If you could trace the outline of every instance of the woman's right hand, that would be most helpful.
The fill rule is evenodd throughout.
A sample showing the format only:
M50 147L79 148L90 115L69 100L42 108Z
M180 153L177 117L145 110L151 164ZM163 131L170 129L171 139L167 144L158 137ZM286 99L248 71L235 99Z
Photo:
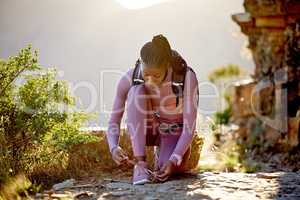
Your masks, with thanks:
M128 161L128 156L123 149L119 146L115 147L112 151L112 158L118 165L125 164L126 164L127 159Z

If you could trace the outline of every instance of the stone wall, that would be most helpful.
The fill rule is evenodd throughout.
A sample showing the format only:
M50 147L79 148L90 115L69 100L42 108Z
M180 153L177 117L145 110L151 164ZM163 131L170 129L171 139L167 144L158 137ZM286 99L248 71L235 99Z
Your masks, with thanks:
M264 141L271 141L272 145L278 146L283 150L292 148L298 145L299 141L299 121L300 91L300 1L296 0L244 0L245 13L233 14L232 19L241 26L241 31L248 36L249 46L256 66L253 75L253 82L236 86L236 95L234 109L234 121L241 127L238 134L243 136L247 140L245 132L248 123L253 123L253 119L257 119L262 131L261 132ZM252 130L246 130L252 134Z

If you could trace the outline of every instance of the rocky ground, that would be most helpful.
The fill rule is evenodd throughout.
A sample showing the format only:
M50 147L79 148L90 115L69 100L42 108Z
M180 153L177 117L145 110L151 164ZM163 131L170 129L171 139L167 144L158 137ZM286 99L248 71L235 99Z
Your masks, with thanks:
M115 179L101 178L96 178L81 180L70 180L57 187L66 187L62 189L58 188L46 191L42 194L37 194L33 199L82 199L87 200L110 199L145 199L149 200L156 199L221 199L231 200L240 199L248 200L257 199L274 199L279 200L283 199L292 200L300 199L300 172L286 172L264 173L255 173L251 174L241 173L221 173L206 172L202 173L192 173L179 177L175 177L168 182L157 184L147 184L143 186L133 186L130 182L130 177L126 176L122 178Z

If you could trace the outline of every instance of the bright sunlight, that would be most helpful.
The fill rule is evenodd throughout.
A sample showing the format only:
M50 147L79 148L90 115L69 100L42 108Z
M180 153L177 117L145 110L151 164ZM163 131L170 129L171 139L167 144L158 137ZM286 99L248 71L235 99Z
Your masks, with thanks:
M115 0L123 6L128 9L139 9L149 7L154 5L159 4L163 2L170 1L168 0Z

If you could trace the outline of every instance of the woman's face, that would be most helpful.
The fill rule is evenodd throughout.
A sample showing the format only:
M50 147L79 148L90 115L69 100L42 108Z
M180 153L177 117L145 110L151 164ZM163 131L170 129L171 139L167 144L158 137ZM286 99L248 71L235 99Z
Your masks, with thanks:
M145 85L151 87L160 87L163 82L164 79L167 72L167 66L155 66L147 65L143 63L142 64L142 75L145 81Z

